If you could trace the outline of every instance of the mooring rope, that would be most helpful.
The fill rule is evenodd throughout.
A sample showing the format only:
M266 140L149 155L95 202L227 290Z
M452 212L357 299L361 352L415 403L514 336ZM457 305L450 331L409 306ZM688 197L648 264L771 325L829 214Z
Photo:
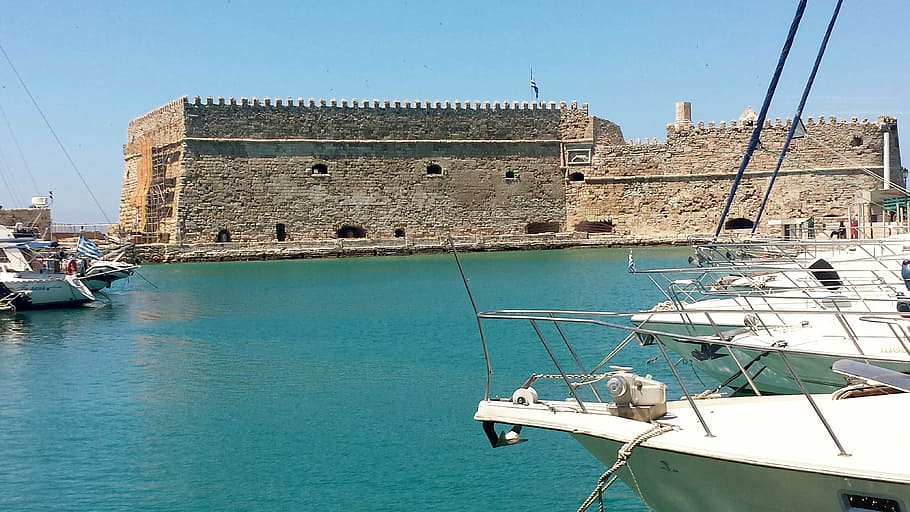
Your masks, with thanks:
M641 433L618 449L617 458L614 464L602 474L593 490L587 499L582 503L577 512L585 512L595 500L599 500L599 510L603 512L603 507L602 494L617 480L615 476L605 485L606 480L616 471L626 464L634 448L648 439L661 435L674 429L672 425L655 424L652 428Z

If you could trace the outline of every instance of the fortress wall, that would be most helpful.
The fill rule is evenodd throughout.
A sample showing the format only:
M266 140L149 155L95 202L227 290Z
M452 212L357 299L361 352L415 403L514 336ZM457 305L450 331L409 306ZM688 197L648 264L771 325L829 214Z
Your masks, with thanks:
M176 183L181 171L182 145L184 140L186 120L184 107L185 97L171 102L130 122L127 132L127 143L123 146L124 164L117 230L127 233L148 232L166 232L172 228L177 189Z
M186 177L182 192L182 239L191 242L212 242L222 228L230 231L232 240L275 241L277 223L285 224L290 240L335 238L342 225L364 228L367 238L393 238L397 229L409 237L494 233L522 234L529 222L556 222L561 226L565 217L565 197L557 143L474 143L288 142L221 142L196 140L187 144ZM328 175L314 175L311 167L318 162L328 166ZM442 175L429 175L426 167L432 163L442 166ZM512 180L504 176L508 170L516 174Z
M410 237L524 234L533 222L571 232L581 221L614 221L617 233L646 237L712 232L752 131L751 124L678 122L668 126L666 141L625 142L619 125L588 115L588 105L545 103L317 100L181 98L131 122L126 142L120 227L148 241L210 243L225 229L234 240L275 241L277 223L284 224L292 240L336 238L342 226L354 226L373 239L394 237L396 231ZM765 218L843 215L856 191L881 188L863 169L882 175L883 130L891 132L892 182L901 180L896 120L884 116L875 121L806 118L808 137L793 141ZM762 133L763 150L755 151L730 215L753 218L790 123L772 119ZM327 165L328 173L313 172L315 164ZM441 174L428 174L429 165L440 165Z
M713 233L725 203L732 181L732 176L691 175L681 176L654 177L647 179L619 179L588 183L569 183L566 191L567 211L567 224L570 228L582 221L612 221L617 234L639 236L674 236ZM822 217L829 214L844 215L856 191L876 188L875 179L853 170L841 170L826 173L802 172L785 172L778 176L763 217L761 232L768 232L767 220L777 218ZM768 173L745 177L740 184L735 201L727 218L743 217L754 219L768 183Z
M600 118L593 117L595 136L597 143L602 146L611 146L624 145L625 141L620 126L608 120Z
M590 168L585 171L585 181L567 183L567 224L570 228L583 221L613 221L617 232L634 235L666 235L713 232L752 132L752 126L700 123L684 127L669 125L666 142L632 142L622 145L597 144ZM829 214L844 215L856 191L881 188L881 182L866 173L882 174L884 144L883 129L892 133L892 147L897 144L896 121L884 116L875 122L826 118L806 118L806 137L793 140L762 219L819 216ZM763 196L789 128L789 121L775 120L766 124L761 135L762 147L754 152L728 218L740 216L753 219ZM901 185L900 161L892 159L891 183Z
M361 140L559 140L562 120L567 115L576 119L587 118L587 105L566 112L565 103L523 103L463 101L391 101L305 100L235 99L197 100L185 104L187 115L187 136L193 138Z
M679 128L672 125L668 127L666 143L635 142L625 145L614 145L598 141L591 169L586 176L630 176L639 175L736 173L753 130L752 126L738 126L731 120L732 126L711 123ZM792 141L782 169L845 167L861 167L882 168L883 141L882 128L878 122L850 120L845 121L832 118L816 120L810 117L805 124L808 136ZM789 129L789 120L766 123L761 134L762 147L753 152L748 170L773 169ZM899 170L899 162L891 164Z

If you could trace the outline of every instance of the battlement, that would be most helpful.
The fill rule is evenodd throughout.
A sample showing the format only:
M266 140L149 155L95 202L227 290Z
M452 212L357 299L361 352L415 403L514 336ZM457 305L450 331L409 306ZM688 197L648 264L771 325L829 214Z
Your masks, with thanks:
M854 117L838 119L836 115L815 117L811 116L802 118L805 127L817 126L836 125L840 126L847 125L866 126L873 125L877 126L888 125L896 123L896 118L889 116L879 116L874 122L866 118L861 119ZM755 123L750 120L734 120L717 122L713 121L706 122L702 121L692 124L671 123L667 125L668 132L688 131L694 129L701 130L752 129ZM764 123L764 129L788 129L794 120L790 118L782 119L778 117L773 120L767 118Z
M588 113L588 103L582 103L580 107L576 101L545 102L511 101L445 100L404 100L354 99L349 100L342 98L341 100L320 98L317 102L313 97L306 100L302 98L275 98L265 97L261 99L242 97L238 100L230 96L226 101L224 97L207 97L203 100L200 96L195 96L192 102L185 96L161 108L166 108L171 105L183 101L186 105L205 106L232 106L313 108L410 109L482 110L579 110Z

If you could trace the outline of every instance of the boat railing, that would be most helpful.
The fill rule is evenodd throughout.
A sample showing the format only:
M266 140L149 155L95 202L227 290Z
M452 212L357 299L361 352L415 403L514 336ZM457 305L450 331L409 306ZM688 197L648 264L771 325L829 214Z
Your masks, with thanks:
M665 295L672 291L684 302L719 296L746 295L759 295L790 290L813 291L824 291L834 293L862 293L880 291L903 291L905 284L901 274L901 261L892 260L888 262L881 262L882 268L865 266L858 262L839 264L837 268L811 268L804 265L776 265L767 263L747 266L729 265L701 268L696 267L674 268L636 269L635 273L644 275Z
M744 363L733 348L758 352L762 358L772 354L781 359L792 378L837 447L841 455L848 455L830 423L824 415L804 382L799 376L788 358L786 346L733 343L728 337L694 336L642 328L630 322L631 316L637 313L554 310L496 310L476 313L478 324L482 326L485 321L500 320L528 322L545 350L556 373L532 373L521 388L527 388L542 378L562 381L581 413L593 413L579 394L580 387L592 389L594 403L605 403L594 384L620 371L631 370L627 367L609 366L620 352L634 339L641 345L656 345L665 364L707 436L714 436L697 403L711 393L692 394L689 390L661 337L668 336L694 343L704 343L723 348L736 364L740 372L757 397L762 394L750 377L748 370L753 361ZM574 325L589 325L627 333L597 364L585 365L569 338L568 327ZM490 400L492 381L492 367L485 330L480 328L488 374L484 400ZM547 334L542 326L547 324L554 326L558 339L554 341ZM557 353L560 345L565 347L569 360Z
M810 261L820 258L854 259L863 258L875 259L884 258L896 258L903 255L905 244L910 243L910 239L903 237L874 239L805 239L797 240L775 239L707 242L693 244L694 252L692 263L702 266L729 265L748 265L756 262L771 263L794 263Z
M669 314L673 315L688 335L712 336L704 333L704 326L709 328L715 339L727 339L747 333L772 335L799 327L807 327L811 324L824 326L824 334L829 340L839 336L850 343L855 351L854 356L869 356L863 346L872 341L895 340L905 347L903 340L908 338L907 329L910 324L910 312L899 310L894 306L900 302L890 298L874 298L852 299L841 296L807 298L796 296L779 296L776 305L767 301L768 297L748 297L737 301L734 308L724 310L713 307L700 307L670 308L668 304L638 313L639 324L643 325ZM874 324L886 323L881 318L889 319L888 329L875 328ZM804 307L808 302L817 305L815 309ZM738 317L737 324L731 326L731 317ZM858 309L845 309L849 305L857 305Z

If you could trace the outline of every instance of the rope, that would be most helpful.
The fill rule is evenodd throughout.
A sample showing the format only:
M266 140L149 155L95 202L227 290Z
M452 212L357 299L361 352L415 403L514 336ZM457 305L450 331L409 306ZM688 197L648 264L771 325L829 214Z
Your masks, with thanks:
M88 193L95 203L102 215L109 224L111 224L110 220L100 203L72 158L46 116L22 78L18 71L13 64L5 49L0 44L0 51L9 65L21 85L50 132L73 169L85 187Z
M661 435L674 429L672 425L655 424L652 428L641 433L625 444L618 451L616 461L610 468L601 475L594 489L586 500L582 503L577 512L585 512L595 500L599 500L600 504L599 510L603 510L602 494L617 480L615 476L605 485L606 480L616 471L625 465L634 448L648 439Z

